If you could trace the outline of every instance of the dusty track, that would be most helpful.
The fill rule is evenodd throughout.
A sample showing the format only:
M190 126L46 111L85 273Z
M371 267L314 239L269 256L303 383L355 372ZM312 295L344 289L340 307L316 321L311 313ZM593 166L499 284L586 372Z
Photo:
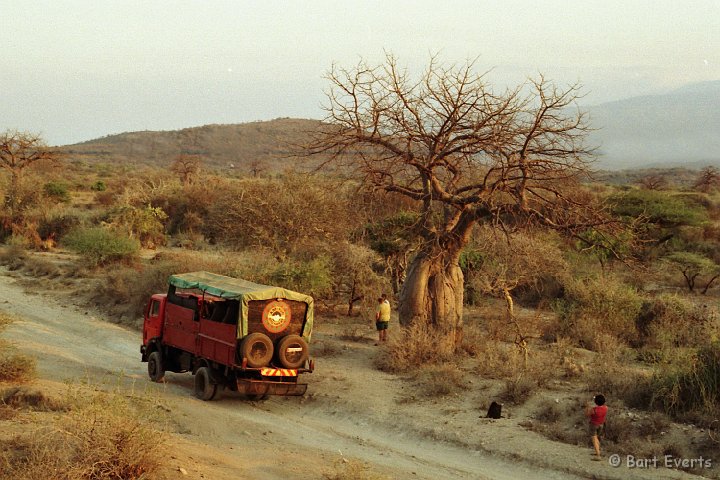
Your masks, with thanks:
M399 379L371 368L375 347L366 343L342 343L333 336L331 326L323 327L321 321L315 338L337 343L340 355L319 359L316 372L306 377L310 385L306 398L272 398L264 402L251 402L232 392L222 392L214 402L203 402L193 398L191 374L168 374L164 384L149 383L139 352L141 334L104 322L77 306L60 304L54 297L29 294L2 269L0 273L0 310L17 314L25 320L14 323L6 336L22 350L38 357L40 377L47 381L76 381L85 377L94 383L113 385L158 397L169 409L175 431L166 470L172 479L180 466L189 472L185 478L227 479L317 479L334 470L341 459L356 459L368 465L373 472L393 478L444 479L494 479L657 478L691 478L684 473L669 470L635 471L610 468L606 463L590 462L588 450L548 441L517 426L517 421L492 423L479 418L480 412L468 402L449 409L445 403L427 402L404 404L396 401L404 387Z

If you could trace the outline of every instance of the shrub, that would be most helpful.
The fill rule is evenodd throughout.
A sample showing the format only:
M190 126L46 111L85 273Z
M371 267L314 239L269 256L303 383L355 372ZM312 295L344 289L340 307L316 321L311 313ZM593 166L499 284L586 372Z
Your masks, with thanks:
M640 334L640 344L648 349L656 350L655 354L660 356L658 360L667 355L670 350L681 347L698 347L707 346L718 334L718 324L713 319L712 312L706 307L697 305L676 295L665 294L644 302L636 323Z
M20 354L9 354L0 352L0 381L19 383L26 382L34 378L36 370L36 360L32 357Z
M655 393L652 404L661 406L666 413L676 415L697 409L709 411L716 410L720 405L720 342L716 342L711 345L701 349L692 357L690 361L666 368L657 373L654 378Z
M107 187L104 181L100 180L97 180L90 188L91 190L99 192L103 192L106 191Z
M6 265L8 269L13 271L17 270L23 266L27 258L27 253L24 247L19 244L12 244L0 251L0 264Z
M257 260L248 259L240 255L215 255L203 252L173 251L156 255L149 264L138 268L121 267L112 269L106 272L105 279L97 288L93 300L100 306L104 307L113 315L134 319L141 315L148 299L152 294L167 291L167 281L169 276L173 274L203 270L231 276L239 276L255 282L258 278L242 275L252 267L262 263L262 255L257 255ZM246 259L248 267L241 265Z
M376 359L376 366L382 370L394 372L403 372L427 364L437 364L449 360L452 356L454 338L438 336L432 327L424 324L417 323L408 327L402 328L394 335L390 335L386 345Z
M124 232L130 237L138 239L143 247L150 248L165 245L166 242L164 222L169 218L162 208L149 205L142 208L135 207L130 205L124 205L112 210L108 215L108 220L113 227Z
M68 186L64 183L58 182L49 182L44 185L43 189L45 196L55 201L65 203L70 201L70 194L68 190Z
M514 378L508 379L505 382L505 387L500 395L503 400L516 404L522 404L531 396L537 385L535 381L522 373Z
M565 286L565 297L552 305L558 316L556 336L567 336L576 341L579 346L598 351L602 351L608 335L626 342L635 342L638 338L638 332L635 323L642 306L642 298L634 288L607 277L594 278L568 280Z
M34 378L36 370L36 360L32 357L25 355L13 353L10 347L5 343L0 341L0 381L22 383ZM0 333L11 323L16 319L13 316L0 312Z
M316 297L322 297L327 295L330 291L332 286L331 265L331 261L328 257L323 255L309 260L301 260L289 259L278 264L275 270L271 272L269 277L270 283L290 289L303 292L308 292Z
M69 410L49 423L32 431L0 444L0 471L9 478L33 480L45 480L51 472L53 479L62 480L91 479L123 479L127 480L156 478L162 461L162 436L152 429L124 396L99 393L88 403L70 406Z
M140 243L119 232L100 227L95 227L75 230L67 235L63 240L67 247L83 256L86 261L92 266L103 265L116 262L125 263L130 263L136 259L140 249Z
M80 225L80 219L78 216L70 214L61 214L41 219L38 226L38 233L42 239L46 240L49 239L59 239Z
M457 394L462 391L468 389L467 377L455 364L449 363L445 363L440 365L427 365L419 369L416 374L414 380L415 385L420 391L423 398L431 398Z

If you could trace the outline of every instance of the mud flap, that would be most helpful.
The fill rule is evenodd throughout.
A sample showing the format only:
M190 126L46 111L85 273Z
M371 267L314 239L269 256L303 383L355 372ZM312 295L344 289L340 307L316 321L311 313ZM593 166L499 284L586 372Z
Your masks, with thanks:
M303 384L286 382L277 382L262 380L238 379L237 384L238 392L242 394L263 396L264 395L300 396L305 394L307 388L307 384Z

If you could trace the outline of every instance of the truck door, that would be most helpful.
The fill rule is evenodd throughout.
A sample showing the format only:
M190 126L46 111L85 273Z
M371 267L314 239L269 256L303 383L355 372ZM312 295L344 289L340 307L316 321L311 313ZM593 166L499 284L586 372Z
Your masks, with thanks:
M143 330L143 345L147 345L148 341L153 338L160 337L162 332L162 308L163 299L157 298L151 298L146 309Z

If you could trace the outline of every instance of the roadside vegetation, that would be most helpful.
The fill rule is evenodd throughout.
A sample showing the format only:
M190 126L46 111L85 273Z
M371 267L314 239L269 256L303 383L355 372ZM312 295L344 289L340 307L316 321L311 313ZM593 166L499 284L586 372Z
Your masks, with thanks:
M164 423L147 399L132 395L96 390L87 385L70 386L64 395L48 396L34 383L36 361L32 357L16 353L10 344L0 339L0 456L0 470L4 478L23 480L61 479L74 480L124 479L128 480L156 478L164 456L162 436L157 433ZM16 319L13 315L0 312L0 332Z

